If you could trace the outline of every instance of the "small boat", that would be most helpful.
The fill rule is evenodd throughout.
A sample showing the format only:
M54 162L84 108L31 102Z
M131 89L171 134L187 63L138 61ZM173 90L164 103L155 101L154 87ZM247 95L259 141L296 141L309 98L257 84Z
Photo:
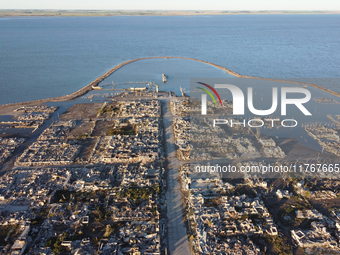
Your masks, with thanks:
M163 73L162 75L163 83L167 82L167 76Z

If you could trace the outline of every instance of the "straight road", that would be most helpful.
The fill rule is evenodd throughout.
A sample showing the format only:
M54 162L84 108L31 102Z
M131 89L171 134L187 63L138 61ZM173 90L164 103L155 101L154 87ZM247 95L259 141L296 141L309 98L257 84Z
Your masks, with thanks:
M169 100L165 100L162 106L163 120L165 133L166 147L166 153L168 162L167 177L167 190L166 194L167 204L168 232L168 250L170 255L187 255L191 254L190 248L185 225L183 221L182 200L182 195L180 187L179 179L179 175L178 171L180 166L179 161L176 156L175 141L172 126L171 128L172 120L172 116L169 109L168 104Z

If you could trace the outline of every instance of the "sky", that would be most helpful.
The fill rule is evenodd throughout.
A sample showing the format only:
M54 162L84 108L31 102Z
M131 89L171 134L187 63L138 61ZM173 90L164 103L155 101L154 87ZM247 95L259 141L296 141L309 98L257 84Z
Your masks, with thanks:
M332 10L340 10L340 0L171 0L99 0L18 0L0 0L0 9L80 9L84 10L88 9L97 10L114 10L118 9L133 10Z

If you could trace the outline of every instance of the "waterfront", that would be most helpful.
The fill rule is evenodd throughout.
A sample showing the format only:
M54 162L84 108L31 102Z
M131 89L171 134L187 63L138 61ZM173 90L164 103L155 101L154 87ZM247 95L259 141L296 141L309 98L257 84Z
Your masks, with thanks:
M330 54L338 43L338 37L322 37L325 25L329 30L335 25L328 22L339 16L323 16L323 24L314 24L321 30L312 32L302 25L310 16L290 18L301 22L291 30L278 23L267 25L267 34L261 28L269 21L288 20L284 17L267 18L250 16L243 19L203 16L198 19L166 17L170 21L186 21L181 31L171 25L156 23L164 17L118 17L118 27L100 30L108 40L97 37L91 52L72 51L81 55L65 64L65 56L70 57L73 34L66 34L83 25L78 23L85 20L70 18L71 24L65 24L64 18L58 19L66 35L58 34L34 41L40 50L46 49L44 44L53 38L59 43L67 42L55 52L45 52L29 63L30 76L26 80L18 65L17 76L1 77L5 100L20 103L0 106L0 167L0 208L1 248L5 253L14 251L29 254L48 254L64 252L74 254L209 254L232 254L241 252L247 254L291 254L340 251L339 182L339 91L336 53ZM286 86L308 88L313 98L305 105L314 116L305 116L290 107L288 118L296 118L300 123L296 128L273 128L267 124L262 128L212 126L208 118L194 121L189 117L191 110L200 111L200 105L190 100L185 94L200 98L194 81L194 87L190 88L190 78L224 78L243 89L250 86L254 87L256 108L266 109L270 108L271 88ZM287 169L293 165L301 171L297 174L280 173L270 176L253 173L242 174L241 179L215 172L193 172L193 164L208 165L211 170L214 162L230 165L232 169L273 167ZM233 105L231 94L218 91L224 100L220 108L208 101L208 113L220 119L223 111L231 121L240 121L238 117L230 115ZM8 49L15 48L6 37L1 39L5 46L6 72L13 72L11 65L17 61ZM308 78L329 77L321 87L295 82L283 81L288 78ZM33 21L41 32L55 25L56 19L28 19L28 24ZM220 30L211 26L210 18L228 23L228 28L217 42L213 42ZM44 66L44 57L65 50L54 64L61 69ZM89 30L77 30L76 39L85 38L103 19L90 19L98 23L90 25ZM11 90L8 81L26 85L16 92L16 99L5 94ZM115 35L122 20L135 28ZM57 80L47 75L52 68L56 76L60 70L68 70ZM21 21L11 17L10 21L23 29ZM134 23L143 20L153 32L145 31L144 24ZM250 21L255 22L255 32L247 28ZM199 43L182 40L189 37L199 39ZM243 53L236 43L248 49ZM317 165L322 165L321 171L314 172ZM275 118L281 114L276 112L268 118ZM43 100L32 102L25 101L39 98ZM245 118L254 117L246 111ZM162 74L166 75L167 81L163 83ZM117 19L103 18L114 23ZM232 31L234 38L226 38ZM301 29L306 33L296 36ZM307 84L315 81L303 79ZM281 42L282 38L294 40ZM306 53L313 49L313 56ZM94 47L106 44L102 49ZM27 49L32 41L29 37Z
M30 255L34 252L68 251L74 252L99 250L100 254L135 251L177 254L188 254L190 250L200 254L210 251L240 251L239 242L244 251L259 253L263 246L255 237L288 236L285 232L302 233L298 228L282 228L282 220L269 215L279 215L267 201L274 189L278 198L291 198L291 194L287 189L283 190L272 180L248 182L246 178L260 176L243 174L245 180L237 185L246 189L255 187L259 194L254 201L249 197L233 191L234 184L224 180L231 175L192 173L187 163L205 164L206 160L231 164L237 169L241 166L262 167L264 163L288 165L297 161L310 164L322 162L332 167L339 161L337 132L339 115L337 106L339 98L315 87L304 84L246 77L220 66L195 60L166 57L132 60L118 65L75 93L58 98L4 105L0 108L2 129L1 148L3 152L0 197L5 214L1 219L3 223L11 226L22 225L6 243L13 244L12 250L22 246ZM314 110L312 120L293 111L287 118L299 118L299 127L284 130L274 128L250 129L211 129L206 120L200 123L190 122L186 117L190 112L190 102L188 96L178 96L182 90L193 97L197 97L196 81L233 83L243 89L253 85L257 92L254 103L262 108L268 108L270 102L262 98L271 98L271 87L294 86L307 87L313 95L306 107ZM213 78L192 80L194 88L185 85L178 74L187 63L194 62L187 71L205 73ZM327 232L321 234L316 227L302 231L319 235L322 242L330 242L334 251L334 238ZM227 108L233 108L231 94L219 91ZM313 239L300 240L294 236L289 241L297 240L302 248ZM237 201L250 204L241 207L239 215L229 211L239 207ZM223 225L227 214L233 218L232 225ZM60 224L71 224L67 231L60 233ZM235 244L235 238L245 234L252 236L251 240L241 238ZM214 239L212 235L220 235L220 240L226 240L226 246ZM317 219L323 219L324 215L312 210ZM133 74L143 65L142 76ZM162 83L162 71L168 76L166 83ZM333 179L337 177L337 173L321 176ZM42 217L30 216L33 209ZM203 149L191 147L198 141ZM10 219L20 216L24 221L14 221ZM315 197L321 197L324 193L311 193ZM57 238L50 235L53 231L60 234ZM263 218L258 216L251 217L247 214L258 215L263 212ZM25 178L31 183L27 191ZM209 104L210 112L218 109ZM335 196L333 191L326 194L331 198ZM309 190L297 189L303 195ZM288 177L284 173L272 177ZM91 199L83 199L90 191ZM298 177L305 177L306 173L299 173ZM88 226L94 229L95 234L88 230ZM222 202L230 207L218 206ZM205 134L210 133L207 141ZM75 203L78 209L72 209Z
M254 130L228 129L217 132L207 125L198 127L188 121L188 97L178 97L171 93L159 91L154 88L145 91L122 91L114 97L97 90L71 101L48 103L49 107L39 105L2 107L0 112L15 116L10 122L5 118L0 148L5 151L0 179L1 227L7 234L10 225L15 230L9 239L3 242L6 250L26 250L27 254L59 252L93 252L97 250L99 254L109 254L117 251L165 254L190 254L189 250L199 254L216 251L222 253L242 251L258 254L267 247L271 247L269 238L276 237L275 247L280 247L282 240L292 243L295 239L299 247L318 247L322 244L329 245L333 251L337 251L336 242L329 227L321 232L318 227L325 227L330 212L320 209L317 201L312 211L307 203L323 198L334 199L336 195L337 183L334 179L338 173L326 177L333 179L331 190L314 191L312 180L304 188L297 180L288 178L284 186L274 179L237 179L223 179L219 173L194 173L189 163L202 163L213 158L216 151L234 166L260 166L264 160L273 164L290 164L296 161L309 164L321 160L329 165L338 165L339 159L337 152L323 153L296 143L293 138L269 137ZM272 204L279 204L283 208L298 201L292 193L301 195L297 211L314 222L309 228L299 223L299 219L291 214L282 216ZM325 138L330 139L324 146L336 145L339 135L333 130L312 127L307 130L313 138L325 143ZM193 126L198 138L203 136L208 143L199 156L196 152L190 155L190 140ZM315 99L312 104L328 103L327 107L332 107L330 99ZM306 238L295 237L295 233L305 233ZM336 122L339 117L333 115L328 121ZM224 143L222 148L218 148L219 139ZM292 221L296 225L289 227L284 226ZM28 129L25 137L21 133L24 128ZM318 236L317 242L309 234ZM257 238L267 238L264 243ZM325 178L322 183L330 185ZM240 78L229 78L236 82ZM285 249L293 250L289 244ZM337 98L329 94L328 98ZM297 188L292 191L291 185ZM339 220L332 218L333 223ZM227 135L223 142L223 135Z
M0 37L0 63L1 67L0 72L0 104L47 98L69 94L83 87L111 68L125 61L142 57L165 56L182 56L205 60L223 66L243 75L270 78L338 78L340 33L338 26L340 15L235 15L229 16L133 17L124 16L118 17L76 17L0 18L0 33L5 36ZM324 85L333 90L338 90L338 85L333 83ZM181 79L186 79L188 85L190 76L182 75ZM198 77L198 71L193 77Z

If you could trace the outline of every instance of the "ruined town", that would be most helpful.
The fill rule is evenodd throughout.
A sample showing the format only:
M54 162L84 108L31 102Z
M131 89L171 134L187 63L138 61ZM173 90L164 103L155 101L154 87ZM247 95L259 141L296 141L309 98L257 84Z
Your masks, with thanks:
M1 171L0 183L0 254L132 254L173 254L174 249L180 247L185 254L340 254L340 183L336 178L339 171L339 116L327 116L333 125L309 124L300 128L308 137L321 146L321 151L313 150L298 144L294 139L262 134L258 129L223 126L212 126L209 117L197 118L196 113L200 111L200 106L184 94L180 97L171 93L159 92L157 86L157 92L138 90L124 92L101 102L91 102L95 96L83 96L84 102L67 105L34 105L11 107L3 109L12 114L12 120L1 121L0 154ZM263 169L269 162L273 167L296 164L299 160L296 171L269 176L253 169ZM317 166L319 156L324 165L333 169L334 177L318 178L307 171L307 167ZM212 160L229 165L229 169L252 169L232 175L208 162ZM210 102L208 114L214 115L219 109ZM232 103L225 100L224 109L231 113Z

